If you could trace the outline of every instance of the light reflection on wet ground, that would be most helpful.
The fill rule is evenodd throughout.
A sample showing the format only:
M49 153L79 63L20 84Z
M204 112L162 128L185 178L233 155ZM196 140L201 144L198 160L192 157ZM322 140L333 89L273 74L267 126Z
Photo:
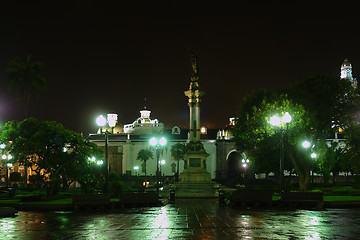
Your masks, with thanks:
M19 212L18 216L13 218L0 218L0 239L127 239L240 239L360 239L360 209L330 209L322 211L297 210L293 211L259 210L248 210L234 209L227 207L219 207L216 200L180 200L175 204L170 204L163 207L117 210L105 213L98 212L94 213L50 212Z

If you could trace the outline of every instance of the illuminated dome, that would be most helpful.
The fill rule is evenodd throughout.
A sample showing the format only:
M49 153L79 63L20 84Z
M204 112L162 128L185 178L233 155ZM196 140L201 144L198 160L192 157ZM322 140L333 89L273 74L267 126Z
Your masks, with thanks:
M112 131L111 128L108 126L102 128L103 132L105 131L112 132L114 134L118 134L123 133L123 127L121 125L117 124L113 129ZM102 129L98 128L97 134L101 134L101 130Z
M350 66L351 68L351 64L349 60L347 59L346 58L341 66L342 67Z
M124 125L124 132L129 134L146 135L164 131L164 125L159 120L155 119L154 120L150 119L150 117L151 111L145 108L144 110L140 111L140 117L135 120L132 124L128 124Z

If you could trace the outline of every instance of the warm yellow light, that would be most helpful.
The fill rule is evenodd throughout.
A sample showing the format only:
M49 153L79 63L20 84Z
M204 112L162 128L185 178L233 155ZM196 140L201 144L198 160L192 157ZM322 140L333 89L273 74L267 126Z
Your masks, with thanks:
M206 134L207 130L205 126L202 126L200 129L200 133L202 134Z

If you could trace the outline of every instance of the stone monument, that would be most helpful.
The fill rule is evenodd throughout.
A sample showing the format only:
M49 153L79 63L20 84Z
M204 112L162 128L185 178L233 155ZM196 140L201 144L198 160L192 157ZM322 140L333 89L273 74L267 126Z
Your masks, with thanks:
M179 179L180 180L176 185L176 197L217 197L218 195L215 185L211 180L211 174L206 169L206 160L209 155L206 151L200 140L200 106L201 98L204 94L199 85L199 70L197 58L193 53L191 56L191 62L193 71L189 88L189 89L183 93L188 97L188 104L190 112L190 135L189 142L186 146L184 157L185 164L184 171L180 174Z

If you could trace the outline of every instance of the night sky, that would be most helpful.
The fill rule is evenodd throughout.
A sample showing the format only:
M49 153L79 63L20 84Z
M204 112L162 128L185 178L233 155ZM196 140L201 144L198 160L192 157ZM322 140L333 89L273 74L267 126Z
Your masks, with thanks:
M280 89L288 87L290 82L302 80L315 74L323 74L335 77L340 77L340 66L345 58L349 58L353 66L353 76L360 79L360 16L356 6L338 2L332 6L285 4L258 4L224 1L202 3L190 1L23 1L27 4L0 3L0 122L24 118L24 109L13 93L7 90L6 65L14 56L25 57L29 52L35 60L43 61L46 68L45 75L49 83L48 93L41 96L38 102L34 97L28 114L41 120L56 120L72 130L86 134L96 131L95 117L110 112L119 113L119 123L128 124L137 118L146 98L146 107L152 111L151 118L156 118L163 122L168 129L176 125L187 127L189 114L184 91L188 89L191 75L190 53L194 52L199 56L200 86L205 92L201 107L201 122L211 128L223 128L228 122L229 117L237 114L242 98L257 88Z

